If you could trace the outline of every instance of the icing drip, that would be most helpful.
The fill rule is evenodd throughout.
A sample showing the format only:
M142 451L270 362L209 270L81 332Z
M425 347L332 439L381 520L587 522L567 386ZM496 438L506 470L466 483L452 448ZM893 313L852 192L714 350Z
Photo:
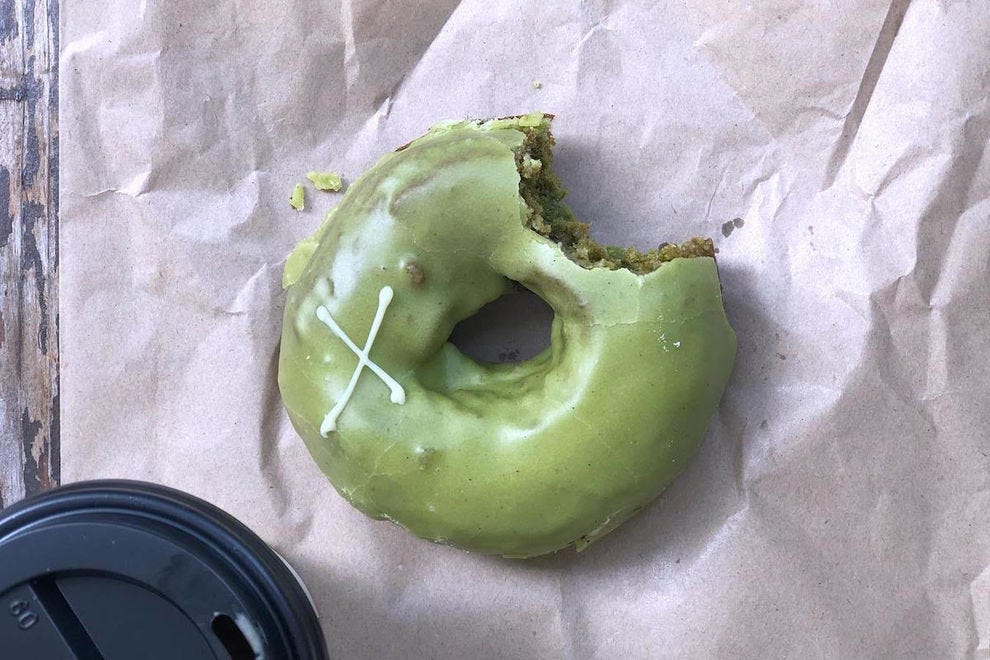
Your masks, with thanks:
M394 295L393 289L389 286L384 286L379 293L378 307L363 349L359 349L332 317L325 306L319 306L316 311L317 316L358 358L358 363L342 396L324 418L320 430L321 436L326 437L329 432L336 430L336 422L353 393L361 373L366 366L390 389L390 402L401 405L405 403L405 391L399 383L369 358L369 354L379 331L386 310Z

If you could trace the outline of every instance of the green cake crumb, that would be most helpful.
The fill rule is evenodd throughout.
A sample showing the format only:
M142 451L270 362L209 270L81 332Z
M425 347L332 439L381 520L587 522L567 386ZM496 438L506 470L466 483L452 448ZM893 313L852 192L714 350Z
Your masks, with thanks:
M542 83L539 81L534 80L532 83L532 87L535 89L539 89L542 87Z
M342 181L341 177L338 173L329 171L327 172L320 172L312 171L306 174L306 178L313 183L317 190L324 191L339 191L342 186Z
M298 183L294 185L289 201L290 206L294 209L300 211L304 209L305 205L305 193L304 186Z

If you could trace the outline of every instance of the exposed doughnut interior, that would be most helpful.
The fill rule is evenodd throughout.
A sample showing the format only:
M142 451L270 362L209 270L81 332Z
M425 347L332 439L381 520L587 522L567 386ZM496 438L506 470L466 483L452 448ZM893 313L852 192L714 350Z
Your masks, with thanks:
M571 260L588 269L602 267L614 270L624 268L639 274L644 274L654 271L663 263L677 258L714 257L715 251L711 238L693 238L683 243L664 243L655 248L644 252L630 247L620 247L599 244L590 237L588 224L578 221L570 209L562 201L566 193L552 169L552 149L554 138L549 129L549 121L545 120L534 126L518 126L527 135L523 147L515 153L520 177L520 193L529 208L528 227L556 242Z

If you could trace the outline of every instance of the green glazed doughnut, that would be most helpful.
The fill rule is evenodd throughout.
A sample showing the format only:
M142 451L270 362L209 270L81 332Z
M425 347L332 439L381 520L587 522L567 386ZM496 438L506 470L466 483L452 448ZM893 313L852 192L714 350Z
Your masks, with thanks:
M550 115L536 113L519 117L442 124L379 162L353 184L322 226L290 254L283 274L287 293L279 367L280 390L292 424L338 492L369 517L393 521L420 537L478 552L528 558L573 545L580 549L606 534L656 497L683 469L698 447L732 369L736 338L725 317L711 241L698 239L645 252L598 246L562 203L563 192L551 170ZM455 325L510 290L517 282L539 295L554 311L550 347L527 362L502 365L477 363L447 341Z

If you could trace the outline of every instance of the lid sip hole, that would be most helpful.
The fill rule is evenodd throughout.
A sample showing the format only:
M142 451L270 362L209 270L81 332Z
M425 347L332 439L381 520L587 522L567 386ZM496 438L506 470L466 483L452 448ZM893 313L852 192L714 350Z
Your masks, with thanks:
M231 660L255 660L257 656L244 633L234 620L228 615L222 613L214 615L211 625L212 631L230 655Z

